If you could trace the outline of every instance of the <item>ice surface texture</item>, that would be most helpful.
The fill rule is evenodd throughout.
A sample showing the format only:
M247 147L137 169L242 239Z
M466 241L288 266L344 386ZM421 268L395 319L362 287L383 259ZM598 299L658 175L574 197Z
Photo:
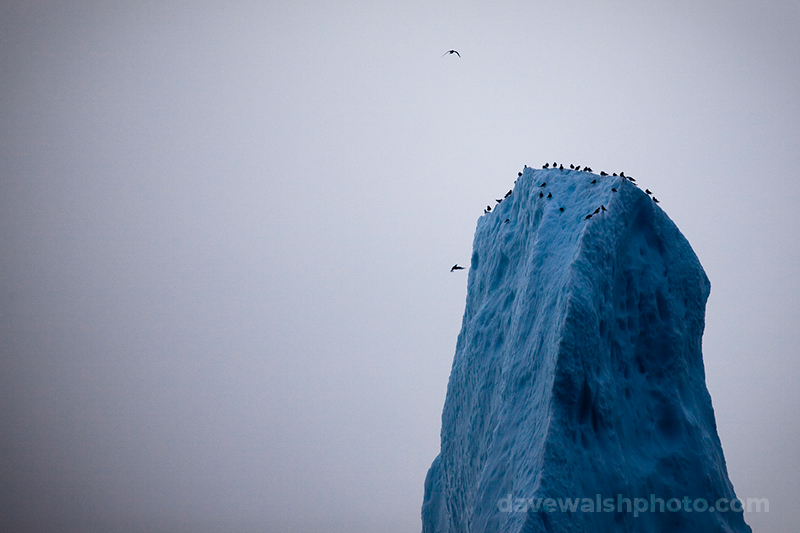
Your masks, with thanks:
M717 532L750 531L741 513L697 510L661 511L659 503L635 516L623 499L703 499L712 505L735 498L717 433L711 400L706 387L701 348L705 308L711 285L689 243L654 200L625 178L567 170L526 168L509 196L478 221L469 273L466 308L457 344L442 417L441 450L427 474L422 512L423 532ZM583 510L509 508L509 501L581 498ZM597 497L613 498L614 512L587 507Z

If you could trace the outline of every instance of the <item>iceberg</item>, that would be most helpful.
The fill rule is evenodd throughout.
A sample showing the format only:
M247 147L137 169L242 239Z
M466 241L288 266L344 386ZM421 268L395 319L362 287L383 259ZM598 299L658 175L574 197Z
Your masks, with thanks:
M705 378L701 347L710 282L689 243L657 203L628 178L574 170L525 168L509 195L478 220L468 278L467 298L442 415L441 448L427 474L422 509L423 533L488 532L749 532L727 471Z

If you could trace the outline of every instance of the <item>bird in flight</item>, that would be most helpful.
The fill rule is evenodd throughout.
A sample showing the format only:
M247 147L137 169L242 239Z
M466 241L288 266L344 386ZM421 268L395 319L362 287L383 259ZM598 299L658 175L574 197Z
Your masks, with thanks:
M457 264L455 264L450 270L450 272L452 272L456 270L461 270L465 268L465 267L460 266Z
M451 54L455 54L459 56L457 57L461 57L459 52L455 50L450 50L446 52L440 57L444 57L446 55Z

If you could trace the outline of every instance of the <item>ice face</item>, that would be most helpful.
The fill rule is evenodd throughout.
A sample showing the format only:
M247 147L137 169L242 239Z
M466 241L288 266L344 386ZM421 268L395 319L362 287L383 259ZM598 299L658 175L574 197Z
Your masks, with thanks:
M441 449L428 474L422 511L424 532L643 531L748 531L728 477L705 381L701 344L710 283L688 242L659 206L632 182L620 176L601 176L584 171L526 168L510 196L478 220L469 274L467 299L442 417Z

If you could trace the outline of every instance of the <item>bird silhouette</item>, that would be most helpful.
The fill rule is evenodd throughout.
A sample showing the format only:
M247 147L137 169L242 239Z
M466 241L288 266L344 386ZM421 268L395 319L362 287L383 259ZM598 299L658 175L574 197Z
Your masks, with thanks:
M465 267L460 266L457 264L455 264L452 268L451 266L450 272L452 272L456 270L461 270L465 268Z
M655 203L659 203L659 200L655 197L653 196L652 198Z
M446 52L440 57L444 57L446 55L451 54L455 54L459 56L457 57L461 57L459 52L455 50L450 50Z
M650 195L653 193L648 189L645 190L646 194Z
M552 194L549 192L547 196L547 198L552 198Z

